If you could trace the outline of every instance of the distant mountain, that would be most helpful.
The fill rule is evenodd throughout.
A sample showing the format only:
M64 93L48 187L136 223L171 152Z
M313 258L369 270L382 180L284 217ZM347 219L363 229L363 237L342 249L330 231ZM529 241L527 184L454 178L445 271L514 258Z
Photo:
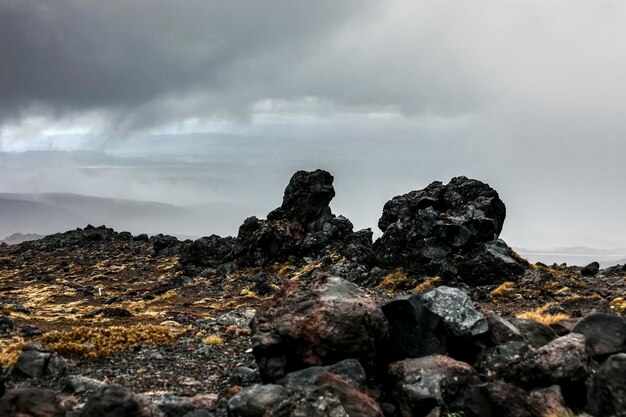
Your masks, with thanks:
M536 250L524 248L514 248L514 250L533 263L540 262L547 264L558 263L556 264L565 263L572 265L583 266L595 261L599 262L602 268L618 264L626 264L626 248L600 249L577 246L575 247L565 247L550 249L540 249Z
M38 240L46 236L42 235L29 233L25 234L21 233L15 233L7 237L3 239L5 240L0 240L0 243L5 243L11 245L22 243L27 241Z
M161 203L97 197L68 193L0 193L0 237L7 236L16 233L46 235L88 225L106 225L120 231L125 230L134 233L146 233L150 234L163 233L187 237L196 237L213 234L228 235L236 234L238 227L246 217L255 214L252 206L231 202L219 202L183 207Z

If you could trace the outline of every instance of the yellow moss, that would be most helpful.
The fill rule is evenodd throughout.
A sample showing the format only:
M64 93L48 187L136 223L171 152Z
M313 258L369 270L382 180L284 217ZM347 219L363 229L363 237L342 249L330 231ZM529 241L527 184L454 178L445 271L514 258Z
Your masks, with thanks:
M514 293L516 288L515 283L510 281L506 281L496 288L490 292L493 299L498 299L513 298L517 298L517 294Z
M617 297L609 303L610 307L616 314L623 315L626 311L626 297Z
M312 262L308 264L307 264L302 267L295 273L293 275L290 279L293 280L298 280L303 276L320 267L321 267L321 263L319 262Z
M261 298L256 292L248 288L243 288L239 295L242 296L253 297L251 298L259 299Z
M396 289L407 288L414 288L418 285L418 281L416 278L412 278L408 277L406 272L403 268L399 268L382 278L380 282L377 286L377 288L383 288L389 291L392 291Z
M128 350L140 345L151 345L172 342L181 334L171 327L141 324L127 327L115 326L103 328L97 328L84 326L74 327L69 330L60 332L56 331L45 334L39 341L50 349L64 356L75 356L95 359L101 357L105 357L115 352Z
M21 337L16 336L9 339L0 339L0 365L7 368L12 366L17 360L20 355L22 350L28 343Z
M558 322L562 320L568 319L571 317L568 315L563 313L551 314L546 312L549 308L555 305L555 303L550 303L531 311L520 313L516 317L520 319L528 319L533 320L546 325L550 325Z
M335 263L347 264L349 263L348 259L344 256L336 252L334 252L330 254L330 259Z
M216 334L212 334L205 338L203 341L206 345L221 345L225 342L224 341L220 336Z
M429 278L421 283L420 283L412 290L415 292L423 292L432 288L437 287L441 282L441 278L438 276L433 277Z

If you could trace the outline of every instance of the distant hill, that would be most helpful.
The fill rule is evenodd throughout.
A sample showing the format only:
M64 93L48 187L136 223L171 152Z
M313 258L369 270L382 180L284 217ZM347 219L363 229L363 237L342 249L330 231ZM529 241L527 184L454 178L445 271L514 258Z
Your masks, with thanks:
M602 268L618 264L626 264L626 248L600 249L577 246L575 247L566 247L536 250L523 248L513 248L520 254L531 262L541 262L545 264L559 263L566 263L569 265L583 266L595 261L599 262Z
M246 217L254 214L254 207L231 202L217 202L185 207L153 202L97 197L68 193L0 193L0 238L16 233L46 235L88 225L106 225L120 231L125 230L135 233L146 233L150 234L163 233L188 237L196 237L213 234L231 235L236 233L238 227Z
M7 237L3 240L0 240L0 243L5 243L11 245L22 243L27 241L38 240L46 236L42 235L29 233L27 234L19 233L15 233Z

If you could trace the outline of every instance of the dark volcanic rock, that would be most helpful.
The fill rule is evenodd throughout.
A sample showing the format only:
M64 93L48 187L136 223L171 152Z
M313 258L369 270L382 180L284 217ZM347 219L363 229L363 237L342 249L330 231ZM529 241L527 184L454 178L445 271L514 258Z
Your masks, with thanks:
M84 406L80 415L82 417L163 417L163 414L151 405L147 405L128 389L118 385L108 385L90 398Z
M400 412L403 417L413 417L426 416L433 409L439 405L444 405L448 396L457 396L467 387L479 382L478 376L470 365L442 355L433 355L420 358L408 359L393 363L389 367L389 373L392 384L393 395L399 406Z
M446 186L439 182L434 182L424 189L396 197L386 203L378 226L384 235L375 242L373 248L379 262L388 267L404 267L424 275L438 275L448 278L459 278L470 283L492 283L515 279L524 272L524 267L517 262L504 242L496 240L502 228L506 213L505 207L495 190L482 182L464 177L455 177Z
M387 348L391 360L398 360L406 358L413 358L446 352L445 343L437 337L437 330L441 323L441 319L423 304L418 294L397 297L380 305L389 323L389 341Z
M66 413L55 393L49 390L29 388L10 391L0 399L0 416L5 417L64 417Z
M489 329L488 335L490 342L494 345L498 345L512 341L523 341L524 337L519 328L509 321L496 314L490 314L486 317Z
M36 345L28 345L23 350L13 368L14 372L33 378L37 378L46 375L56 376L64 372L66 368L66 364L64 359L55 353Z
M548 326L533 320L525 319L513 319L513 324L519 329L525 340L529 342L532 347L538 348L547 344L556 339L558 336L555 331Z
M626 353L620 353L610 357L603 363L598 371L591 380L588 393L588 409L593 415L598 417L623 416L626 409Z
M380 352L381 344L387 336L387 322L382 311L369 296L355 285L340 278L321 275L309 282L291 282L268 302L260 307L250 324L253 333L252 342L254 355L264 380L275 381L289 372L316 365L328 365L344 359L370 359Z
M584 276L594 276L599 273L600 267L600 266L598 262L593 262L581 268L581 274Z
M573 327L572 332L584 335L592 356L608 355L622 351L626 348L626 323L623 318L611 314L593 313L583 318Z
M538 401L522 389L506 382L502 381L495 381L485 384L480 384L468 387L461 391L461 395L450 397L446 403L452 409L458 412L462 412L464 416L487 417L539 417L544 416L543 409Z
M481 354L478 360L477 368L489 377L507 378L511 376L512 372L512 366L520 362L531 349L529 343L522 341L511 341L489 348Z
M234 248L235 239L231 237L221 237L216 235L212 235L207 237L203 237L192 242L182 247L180 253L180 263L183 265L193 265L198 267L211 268L217 268L223 263L229 261L232 256L232 252Z
M303 386L312 385L322 376L330 373L340 377L354 388L363 391L366 387L366 374L361 364L356 359L347 359L329 366L314 366L290 373L277 382L289 389L296 389Z
M590 359L588 354L584 336L573 333L556 339L526 356L523 360L514 367L516 376L521 382L530 386L543 386L569 384L584 381L590 371Z
M10 333L14 331L15 329L15 324L14 320L10 317L5 315L0 315L0 335L5 335Z
M253 217L247 218L240 227L233 252L239 264L244 266L257 265L265 265L271 262L285 261L290 257L314 257L326 252L336 251L364 263L372 258L371 247L371 232L354 232L352 223L344 217L332 214L329 203L335 194L332 184L334 178L327 172L322 170L310 171L299 171L294 174L285 191L282 205L268 214L266 221Z
M288 416L291 407L290 394L288 390L282 386L269 384L267 385L254 385L243 390L229 400L228 405L229 415L232 417L269 417Z

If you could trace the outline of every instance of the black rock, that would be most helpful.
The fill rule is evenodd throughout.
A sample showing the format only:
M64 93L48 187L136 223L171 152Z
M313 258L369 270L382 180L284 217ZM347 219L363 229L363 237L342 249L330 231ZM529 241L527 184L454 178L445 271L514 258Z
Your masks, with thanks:
M541 417L545 415L541 406L532 396L522 389L509 383L502 381L495 381L484 384L479 384L466 387L460 391L460 395L449 396L446 400L446 405L457 413L470 417Z
M599 272L600 268L600 266L598 262L593 262L581 268L581 274L584 276L594 276Z
M509 321L496 314L490 314L486 316L489 329L488 336L490 343L494 345L498 345L513 341L523 341L524 337L519 328Z
M587 402L588 409L594 416L598 417L623 416L626 409L626 353L621 353L609 357L600 367L600 368L591 380L587 396L588 404Z
M480 354L476 367L486 375L491 378L495 377L500 378L509 378L513 371L513 366L521 361L531 350L530 344L524 341L509 341L500 345L489 348Z
M217 268L223 263L229 261L232 256L232 252L234 248L235 239L231 237L221 237L217 235L212 235L207 237L203 237L183 246L180 251L180 263L183 265L191 265L206 268Z
M524 272L524 267L513 258L512 253L504 242L496 240L502 229L506 210L496 191L484 183L464 177L455 177L446 186L439 182L434 182L424 189L395 197L385 204L378 226L384 233L373 245L374 252L382 265L390 268L403 267L423 275L437 275L450 279L458 279L475 284L500 282L515 279Z
M427 308L422 302L418 294L397 297L381 304L381 308L389 324L389 330L388 357L390 361L425 356L440 353L445 353L446 347L444 342L437 337L437 330L441 322L440 317Z
M421 300L429 310L440 317L445 327L452 336L459 337L473 337L485 334L488 330L488 323L484 315L476 309L466 293L457 288L441 286L431 291L420 296Z
M6 315L0 315L0 335L5 335L11 333L15 330L15 324L14 320L10 317Z
M610 355L622 351L626 348L626 323L623 318L611 314L593 313L583 318L573 327L572 332L584 335L592 356Z
M347 382L354 388L358 390L364 390L366 387L366 373L359 361L352 359L348 359L329 366L318 366L306 368L302 370L293 372L288 374L276 383L282 385L291 390L297 390L302 387L314 385L318 378L325 374L329 373L340 376L343 380Z
M50 375L55 376L64 372L66 368L66 363L64 359L58 355L38 345L27 345L24 349L13 367L14 372L28 377L35 378L45 375Z
M138 417L140 412L140 405L135 396L131 391L123 387L115 385L111 385L105 387L96 394L89 398L80 415L82 417Z
M288 390L282 386L269 384L267 385L255 385L245 388L228 401L228 408L229 416L234 417L263 417L288 416L291 408L290 394Z
M538 348L547 344L556 339L558 336L555 331L546 325L533 320L525 319L513 319L512 322L519 330L523 336L530 344L533 348Z

